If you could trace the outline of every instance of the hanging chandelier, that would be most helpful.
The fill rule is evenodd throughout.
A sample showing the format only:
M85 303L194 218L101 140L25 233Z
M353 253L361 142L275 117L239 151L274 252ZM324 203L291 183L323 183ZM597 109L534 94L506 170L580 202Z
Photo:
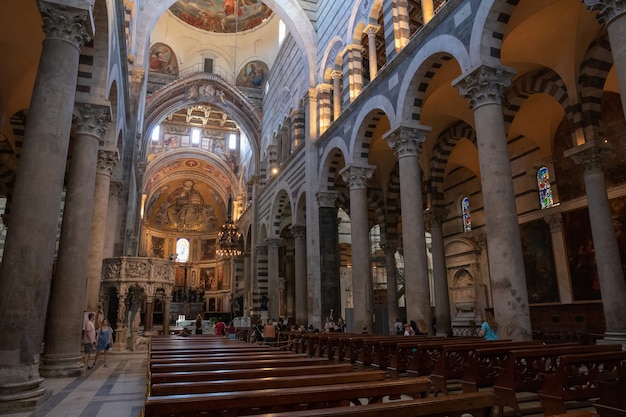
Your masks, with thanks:
M228 217L223 226L222 226L218 235L218 241L216 254L221 257L232 257L241 255L241 252L239 244L241 234L237 225L232 221L232 196L229 196L228 205Z

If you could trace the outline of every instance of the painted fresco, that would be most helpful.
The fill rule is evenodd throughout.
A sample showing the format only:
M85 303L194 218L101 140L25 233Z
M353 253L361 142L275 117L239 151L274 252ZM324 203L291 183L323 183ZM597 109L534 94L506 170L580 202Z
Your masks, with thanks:
M267 65L261 61L255 60L247 63L241 70L237 76L236 83L239 86L250 88L262 88L265 84L269 71Z
M234 33L252 29L263 23L272 15L272 11L260 0L180 0L173 5L169 9L174 15L184 22L199 29L216 33Z
M178 75L178 62L176 56L173 51L168 45L161 43L156 43L150 47L150 57L149 64L150 72L172 75Z

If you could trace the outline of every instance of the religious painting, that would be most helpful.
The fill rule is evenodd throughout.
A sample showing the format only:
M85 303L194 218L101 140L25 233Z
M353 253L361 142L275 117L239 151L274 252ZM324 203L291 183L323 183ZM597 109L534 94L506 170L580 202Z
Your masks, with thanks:
M252 29L266 21L272 15L272 11L260 0L179 0L168 9L178 18L184 22L199 29L211 32L220 33L233 33Z
M263 88L269 73L269 69L266 64L261 61L255 60L247 63L240 71L236 78L236 85L239 86L249 88Z
M182 181L181 185L168 195L167 200L167 206L165 220L165 227L171 230L184 231L206 231L207 210L202 194L197 190L195 181L189 179Z
M152 236L152 256L154 257L161 258L165 258L165 254L164 250L165 240L164 238Z
M201 260L212 260L216 258L216 239L203 239L201 242Z
M173 51L168 45L161 43L157 43L151 46L149 55L150 55L149 63L150 71L151 72L170 75L178 75L178 64L177 59Z
M201 285L204 289L211 290L217 290L216 272L214 266L209 268L202 268L200 274L200 279Z
M520 230L528 295L530 304L557 302L560 301L558 289L558 284L551 240L550 226L542 219L536 221L520 225Z
M574 301L601 300L600 283L597 268L594 245L591 230L588 209L583 208L575 211L563 213L563 221L567 246L571 280L573 291ZM626 196L610 200L613 225L617 240L622 267L626 275L626 238L623 227L626 217Z

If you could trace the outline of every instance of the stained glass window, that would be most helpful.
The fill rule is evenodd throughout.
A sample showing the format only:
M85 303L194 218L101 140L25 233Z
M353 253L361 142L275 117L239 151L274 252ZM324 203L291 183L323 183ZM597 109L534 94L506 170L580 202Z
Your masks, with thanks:
M554 204L551 187L550 181L549 170L547 167L541 167L537 172L537 179L541 209L549 208L554 206Z
M463 228L464 232L468 232L471 231L471 223L470 208L469 197L464 197L462 201L462 210L463 224Z

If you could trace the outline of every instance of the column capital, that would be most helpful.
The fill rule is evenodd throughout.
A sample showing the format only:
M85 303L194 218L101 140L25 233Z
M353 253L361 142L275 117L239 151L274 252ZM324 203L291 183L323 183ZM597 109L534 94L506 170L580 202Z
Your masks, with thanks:
M564 152L565 156L570 158L578 164L583 166L585 175L586 174L598 173L603 171L604 161L611 155L614 150L613 146L605 142L593 140L569 149Z
M598 11L596 18L601 23L608 26L612 21L626 13L626 0L583 0L583 2L588 9L592 11Z
M117 149L99 149L98 152L97 173L102 174L111 175L112 170L116 165L119 160L119 155Z
M295 224L290 227L292 234L295 239L305 239L306 237L306 226L302 225Z
M283 239L275 237L269 237L265 239L265 243L266 242L268 247L274 248L278 248L282 242Z
M333 70L330 75L331 79L336 80L341 80L341 79L343 76L343 72L339 70Z
M425 221L430 223L432 228L432 225L441 226L448 216L450 212L450 210L438 207L433 207L424 212Z
M376 35L377 31L380 29L380 25L374 24L368 24L364 30L365 33L370 37Z
M397 250L399 246L399 241L395 239L389 239L385 241L380 243L381 248L383 249L385 253L387 253L394 254Z
M71 9L55 4L41 1L39 4L40 12L43 22L43 30L47 39L57 39L68 42L79 49L92 39L87 30L88 18L88 11L84 10Z
M383 137L383 138L394 152L398 159L408 156L418 156L421 150L421 148L426 139L426 135L431 129L425 126L417 126L413 127L407 126L400 126L395 129L388 131Z
M324 191L322 192L317 192L316 195L319 207L336 208L337 192L329 191Z
M123 190L123 183L119 181L115 181L110 183L109 192L109 196L114 198L118 198L119 199Z
M109 108L105 106L93 105L86 103L76 103L74 109L72 123L72 127L75 134L84 135L92 135L100 140L103 137L110 122L110 115Z
M561 213L555 213L544 217L544 221L549 225L550 231L552 233L558 233L562 231L563 221L563 219Z
M470 100L470 107L473 109L485 104L501 104L501 98L504 92L510 85L515 70L503 68L495 68L483 65L465 74L453 81L453 85L457 87L461 95Z
M372 177L376 167L371 165L357 165L353 164L345 167L339 173L342 177L344 181L348 184L351 190L356 189L366 189L368 180Z

